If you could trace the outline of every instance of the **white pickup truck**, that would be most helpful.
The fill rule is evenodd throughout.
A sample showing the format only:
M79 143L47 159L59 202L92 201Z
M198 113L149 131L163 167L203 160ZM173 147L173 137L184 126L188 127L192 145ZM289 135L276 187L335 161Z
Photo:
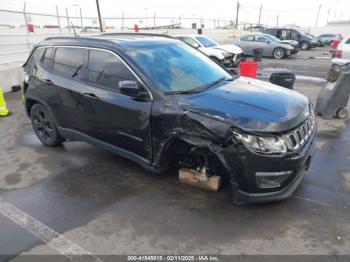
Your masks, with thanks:
M343 65L350 62L350 38L345 38L338 46L335 54L335 58L333 59L332 60L332 64Z

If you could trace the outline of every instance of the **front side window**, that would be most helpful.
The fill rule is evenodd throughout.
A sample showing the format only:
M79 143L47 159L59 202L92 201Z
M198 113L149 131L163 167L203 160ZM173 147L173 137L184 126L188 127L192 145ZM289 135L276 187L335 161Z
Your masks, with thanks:
M169 43L160 44L131 48L126 51L129 56L135 63L153 83L156 88L161 91L166 93L177 92L190 92L202 90L203 87L221 79L233 79L227 72L206 56L185 44Z
M294 40L298 40L300 38L301 34L297 31L296 30L292 30L291 33L291 38Z
M244 41L254 41L254 35L249 35L247 36L240 37L242 38L239 40Z
M274 36L270 35L265 35L265 39L266 38L272 42L280 43L281 41L281 40Z
M211 39L207 37L203 36L199 36L195 38L205 47L210 47L217 46L218 44L218 43Z
M277 36L278 32L278 30L276 29L267 29L265 32L268 34L272 35Z
M73 78L78 76L84 63L84 59L85 49L81 48L59 47L57 48L56 49L55 56L53 66L53 70L58 73L66 76L73 77Z
M184 42L193 47L199 46L199 44L193 39L189 37L184 37L183 40Z
M96 50L89 50L88 56L88 60L86 77L85 81L94 84L104 87L112 89L117 90L119 82L125 80L135 80L134 75L130 71L123 63L120 59L111 53L106 51Z
M256 38L256 42L264 42L262 43L266 42L267 39L263 36L256 36L255 40Z

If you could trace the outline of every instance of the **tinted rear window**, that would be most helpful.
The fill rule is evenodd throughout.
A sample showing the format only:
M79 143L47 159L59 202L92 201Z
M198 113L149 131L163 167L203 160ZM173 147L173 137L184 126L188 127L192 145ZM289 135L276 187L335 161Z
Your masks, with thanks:
M56 51L53 66L53 70L60 74L72 77L78 74L83 65L84 57L85 50L81 48L68 48L58 47L60 48L56 48Z

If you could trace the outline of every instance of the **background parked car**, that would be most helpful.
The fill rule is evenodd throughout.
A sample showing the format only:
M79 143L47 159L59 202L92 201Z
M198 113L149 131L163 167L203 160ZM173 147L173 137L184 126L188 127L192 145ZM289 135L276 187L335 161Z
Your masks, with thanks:
M332 64L344 65L345 64L350 62L350 38L344 40L339 44L335 53L335 57L336 58L332 59Z
M280 41L273 38L268 35L264 34L248 34L250 35L245 35L238 37L233 40L233 43L243 49L244 53L247 55L253 55L254 51L252 50L259 48L263 48L263 56L269 57L273 57L279 59L290 56L292 54L292 50L294 49L291 45L283 43Z
M302 50L306 50L314 47L318 47L320 45L319 44L318 40L314 39L311 37L307 35L302 31L297 29L285 28L269 28L264 31L264 33L272 35L280 39L281 40L294 40L299 42L299 45Z
M199 50L208 56L213 60L219 64L222 64L225 68L229 69L234 68L238 66L243 56L243 52L241 48L235 45L230 44L228 45L221 45L212 39L204 35L176 35L174 37Z
M323 47L325 45L324 42L323 42L315 36L313 34L309 33L305 33L306 35L310 37L316 41L318 41L319 45L318 43L318 46Z
M334 40L339 38L339 35L333 34L323 34L318 36L319 41L323 42L325 46L326 45L330 45Z
M292 52L290 53L295 54L298 52L299 52L299 42L294 40L281 40L276 37L269 34L263 34L267 37L272 41L279 42L285 44L291 45L293 48Z

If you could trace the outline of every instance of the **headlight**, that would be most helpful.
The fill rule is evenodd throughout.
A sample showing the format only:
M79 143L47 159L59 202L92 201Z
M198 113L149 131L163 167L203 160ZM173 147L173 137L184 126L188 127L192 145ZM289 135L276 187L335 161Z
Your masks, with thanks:
M236 136L246 147L252 151L259 153L272 154L277 154L286 153L287 151L287 147L284 140L282 138L278 137L268 137L258 136L247 134L240 134L236 132L233 132Z
M231 56L231 54L225 51L223 51L222 54L225 58Z

